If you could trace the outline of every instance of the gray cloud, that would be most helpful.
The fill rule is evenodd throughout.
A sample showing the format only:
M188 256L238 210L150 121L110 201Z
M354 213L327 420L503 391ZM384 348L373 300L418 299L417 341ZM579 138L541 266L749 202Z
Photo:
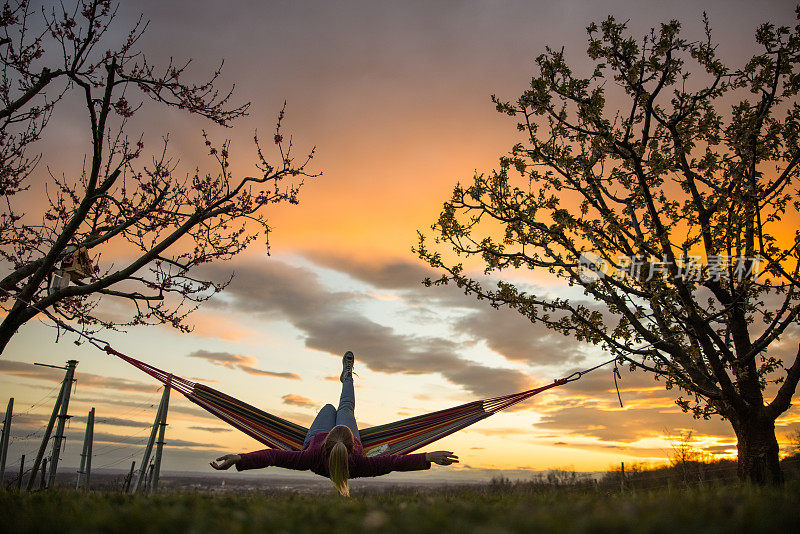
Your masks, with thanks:
M461 345L448 339L399 334L392 328L376 323L352 308L359 296L352 293L330 291L321 284L314 273L305 269L272 260L256 266L245 266L237 270L233 281L226 292L229 302L216 301L217 307L232 307L243 312L259 314L271 318L287 319L304 334L306 347L334 354L341 354L348 350L354 351L359 363L379 372L412 374L437 373L477 395L490 396L522 390L530 383L526 374L514 370L493 368L460 359L457 352Z
M138 408L141 410L146 410L154 416L156 412L159 401L157 398L148 404L144 404L140 401L105 397L94 397L91 404L99 404L132 408ZM193 405L180 404L172 401L168 409L169 414L178 413L213 420L218 420L214 416L202 409ZM96 417L101 418L103 414L98 410ZM74 399L78 403L87 403L81 399Z
M226 432L230 432L234 429L230 428L215 427L197 426L190 426L189 429L197 430L215 433Z
M587 345L549 329L541 322L534 323L517 312L506 308L496 309L487 306L455 322L456 331L486 342L488 347L510 360L535 363L539 365L573 363L585 359L582 350Z
M336 270L378 289L401 290L408 305L417 307L415 312L422 321L440 320L436 308L461 309L470 313L452 323L454 331L477 342L483 341L491 349L509 360L544 365L576 364L585 361L585 350L589 345L549 329L540 322L534 323L514 310L507 308L496 309L451 285L426 288L420 283L427 277L435 280L442 274L419 262L398 258L382 260L360 260L346 255L313 250L304 255L320 266ZM779 342L771 344L769 354L790 364L797 353L799 335L797 328L788 328ZM610 313L606 307L593 301L580 301L583 306L603 314L606 324L615 325L619 317ZM767 308L779 308L783 295L764 296ZM494 285L491 280L478 278L487 287ZM780 372L771 376L776 377L784 373Z
M15 439L19 439L18 433L23 432L29 433L33 430L42 429L48 421L47 416L42 415L19 412L17 413L12 413L12 437ZM5 411L0 417L0 419L5 419Z
M354 278L381 289L413 289L422 287L422 281L426 278L439 278L441 274L428 267L416 262L412 262L402 259L394 259L370 262L358 261L349 256L333 254L314 250L304 254L318 265L346 273Z
M192 448L215 449L219 448L219 444L211 443L205 443L195 442L179 439L165 437L165 447L178 448L187 447Z
M200 358L230 369L239 369L249 374L261 376L266 376L296 380L300 379L299 374L288 372L275 372L258 369L253 366L257 362L257 358L226 352L212 352L204 350L196 350L187 355L190 357Z
M118 452L123 448L130 447L137 450L143 450L146 441L148 437L148 432L139 433L133 436L127 436L106 432L101 432L95 431L94 435L95 453L99 456L103 456L111 451ZM170 436L169 430L165 436L165 447L215 448L219 445L208 443L203 443L184 440ZM65 432L65 438L68 444L83 444L84 434L84 430L73 428ZM40 441L41 437L35 437L27 440L18 439L16 440L22 442L29 441Z
M61 382L64 378L64 371L62 371L47 367L38 366L28 363L10 360L0 359L0 373L6 374L22 378L27 378L39 380L44 380L56 382Z
M251 368L240 366L240 369L249 374L260 376L265 376L295 380L299 380L301 377L297 373L285 372L276 372L263 370L255 368Z
M148 428L152 426L152 422L144 422L127 419L123 419L114 417L95 417L95 425L102 425L117 426L139 428ZM82 424L87 424L87 416L73 416L70 422Z
M476 342L485 341L488 347L511 361L531 362L538 365L559 364L577 362L584 359L583 350L587 345L549 329L541 322L533 323L516 311L508 308L496 309L470 295L465 295L462 290L452 285L427 288L421 284L425 278L437 279L441 274L417 262L401 259L391 259L383 261L360 261L341 255L312 251L306 255L319 265L337 270L379 289L402 290L408 303L418 308L416 313L433 320L437 314L430 305L451 309L474 310L452 324L455 332L467 336ZM486 286L494 285L492 281L483 280Z
M96 433L94 435L94 440L96 443L133 445L129 436L124 436L108 433ZM208 448L215 448L219 445L195 442L170 437L168 431L165 437L165 447L185 447ZM73 435L68 434L68 439L83 439L83 434L76 433ZM147 439L146 435L141 439Z
M76 373L78 387L99 388L112 389L118 391L122 391L148 393L152 393L158 390L161 386L153 383L149 383L119 378L109 377L105 377L88 373Z
M188 357L204 359L213 363L230 369L234 369L242 365L252 366L256 362L255 358L240 355L227 352L214 352L203 350L197 350L188 354Z
M151 393L157 390L158 386L148 383L120 378L102 376L84 372L76 371L75 376L79 387L110 389L118 391ZM50 368L46 368L23 362L7 360L0 360L0 373L7 374L18 377L59 382L63 381L64 373Z

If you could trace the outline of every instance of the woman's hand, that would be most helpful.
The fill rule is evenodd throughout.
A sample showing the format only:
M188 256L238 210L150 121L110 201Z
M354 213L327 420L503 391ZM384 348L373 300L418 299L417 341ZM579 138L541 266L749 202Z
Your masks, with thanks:
M218 458L214 461L210 462L211 467L217 470L226 470L241 460L241 456L238 454L228 454Z
M452 451L435 451L426 453L426 460L436 463L440 465L448 465L459 462L458 457L454 455Z

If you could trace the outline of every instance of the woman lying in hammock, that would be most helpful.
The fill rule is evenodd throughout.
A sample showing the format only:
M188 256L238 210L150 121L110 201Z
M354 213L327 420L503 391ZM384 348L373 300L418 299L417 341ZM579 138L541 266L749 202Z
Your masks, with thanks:
M343 385L338 410L330 404L325 405L318 414L307 433L301 451L291 451L275 449L266 449L249 453L224 455L209 464L216 470L226 470L235 464L237 471L275 466L298 470L308 470L331 479L334 485L341 495L349 496L349 478L379 476L394 471L408 471L429 469L432 461L443 466L458 462L458 457L448 450L414 454L365 457L354 415L355 397L352 374L354 361L354 354L348 350L343 357L343 369L340 378Z

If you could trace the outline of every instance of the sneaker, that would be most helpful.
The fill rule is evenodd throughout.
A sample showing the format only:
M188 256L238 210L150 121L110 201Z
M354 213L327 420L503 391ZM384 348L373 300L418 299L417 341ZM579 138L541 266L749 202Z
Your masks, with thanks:
M343 382L348 378L352 378L353 373L354 359L354 355L351 351L347 351L344 355L342 359L342 364L343 368L342 372L340 376L340 381Z

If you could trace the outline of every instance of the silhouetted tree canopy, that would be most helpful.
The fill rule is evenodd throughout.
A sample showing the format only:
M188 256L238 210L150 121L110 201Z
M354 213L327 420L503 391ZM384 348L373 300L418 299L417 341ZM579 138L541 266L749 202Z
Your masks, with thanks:
M493 96L498 110L515 118L525 139L500 160L499 171L475 176L471 182L457 186L432 229L434 241L422 234L416 250L420 257L445 274L430 284L453 283L495 307L506 306L567 336L598 345L632 367L648 370L682 392L677 404L697 417L721 416L730 421L739 440L739 475L761 482L781 480L774 420L788 409L800 375L800 347L792 347L787 360L777 352L779 339L796 335L800 310L800 245L798 179L800 114L796 96L800 87L800 29L764 24L755 31L758 53L742 66L727 66L720 58L706 19L704 38L693 42L682 36L680 22L672 20L640 39L630 36L626 24L611 18L588 27L590 72L584 76L570 69L564 50L549 49L537 58L538 72L525 92L513 103ZM485 274L499 279L522 268L549 273L583 289L584 298L552 298L503 279L494 286L469 272L460 257L482 264Z

